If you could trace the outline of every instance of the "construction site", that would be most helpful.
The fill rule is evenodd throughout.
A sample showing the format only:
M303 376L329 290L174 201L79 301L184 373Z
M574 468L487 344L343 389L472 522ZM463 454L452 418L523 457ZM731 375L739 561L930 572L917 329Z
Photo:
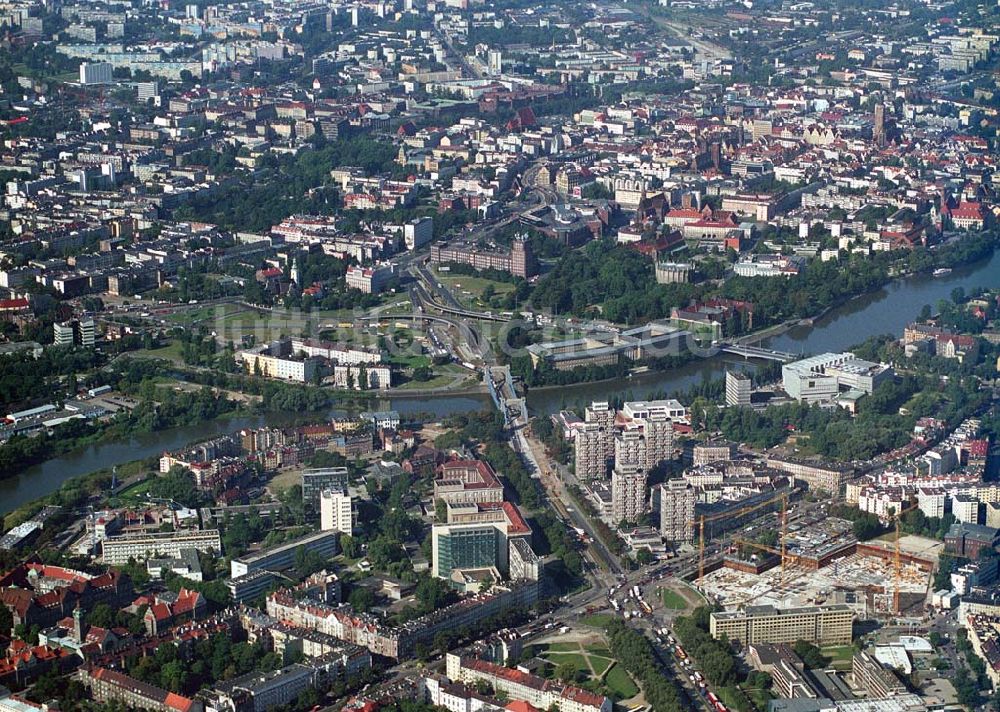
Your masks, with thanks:
M840 603L851 605L860 617L889 616L906 612L924 605L942 544L928 539L910 536L890 537L887 541L857 542L851 532L851 523L833 517L786 531L777 547L735 538L719 564L704 572L700 586L705 595L728 610L747 605L772 605L781 608Z

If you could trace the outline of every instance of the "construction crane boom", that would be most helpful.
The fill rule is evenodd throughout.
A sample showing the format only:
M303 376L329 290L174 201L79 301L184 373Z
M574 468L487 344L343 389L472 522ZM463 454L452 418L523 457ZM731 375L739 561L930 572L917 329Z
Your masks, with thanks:
M698 520L699 532L699 563L697 584L701 585L704 574L705 523L723 519L729 519L746 515L780 500L782 508L781 512L782 534L781 539L784 540L786 521L786 510L789 492L782 492L761 502L731 511L708 516L702 515Z

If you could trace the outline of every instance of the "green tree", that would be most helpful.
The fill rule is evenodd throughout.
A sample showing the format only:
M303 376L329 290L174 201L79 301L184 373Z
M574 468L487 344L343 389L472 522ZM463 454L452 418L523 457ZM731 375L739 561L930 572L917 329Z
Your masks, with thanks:
M375 595L369 588L359 586L352 589L348 600L351 606L356 610L362 612L367 612L375 605Z

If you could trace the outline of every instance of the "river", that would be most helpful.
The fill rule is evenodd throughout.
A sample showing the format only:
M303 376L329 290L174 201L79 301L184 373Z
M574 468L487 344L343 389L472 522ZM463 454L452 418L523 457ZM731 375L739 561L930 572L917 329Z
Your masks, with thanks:
M302 414L269 413L265 414L224 418L196 425L174 428L160 432L138 435L125 440L92 445L28 468L14 477L0 480L0 515L6 514L26 503L55 491L68 479L136 460L160 455L165 451L180 449L196 442L248 428L254 428L266 425L285 426L304 419ZM438 416L444 416L452 412L477 410L489 406L490 398L485 395L481 397L452 397L434 400L410 398L379 401L373 409L395 409L403 414L418 413L432 413ZM327 417L344 416L349 412L338 408L327 413Z
M843 350L874 335L889 333L900 336L904 326L915 318L925 303L934 307L939 300L948 299L955 288L1000 288L1000 250L989 259L958 269L943 277L919 276L905 278L875 292L861 296L827 313L812 326L798 326L762 344L781 351L806 354ZM0 481L0 514L7 513L27 502L55 491L67 479L133 460L159 455L165 450L179 449L196 441L264 424L285 425L302 415L268 414L233 418L134 437L128 441L95 445L29 468L15 477ZM727 368L752 369L754 364L734 356L716 356L667 371L644 373L628 379L533 390L528 394L528 407L534 413L550 413L566 407L622 396L628 399L641 399L657 393L679 393L706 379L723 377ZM398 398L381 401L376 408L393 408L404 414L431 413L438 416L490 407L489 396L452 396L442 395L419 398ZM329 416L342 415L346 412L338 409L330 412Z
M898 280L884 288L856 298L830 311L811 326L797 326L782 334L763 341L761 345L780 351L808 354L845 350L875 335L890 333L901 338L903 327L916 318L925 303L935 307L939 300L948 300L954 288L1000 288L1000 249L988 259L956 269L942 277L919 275ZM636 375L630 379L532 390L528 396L528 407L534 413L555 411L561 408L618 397L642 399L652 394L682 392L706 379L724 377L726 368L751 369L755 366L736 356L721 355L708 359L692 362L678 369Z

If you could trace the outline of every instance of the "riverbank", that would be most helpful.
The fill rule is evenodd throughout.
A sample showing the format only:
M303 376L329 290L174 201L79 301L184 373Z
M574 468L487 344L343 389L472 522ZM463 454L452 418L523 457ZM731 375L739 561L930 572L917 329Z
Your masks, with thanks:
M906 280L925 276L929 278L935 270L944 265L952 269L959 269L990 260L996 253L997 236L992 233L979 233L963 237L942 247L951 251L930 253L929 262L916 269L887 267L878 284L864 291L842 295L815 313L804 316L788 318L777 324L772 324L744 335L727 340L740 345L755 345L781 336L796 328L809 328L830 314L854 301L879 292ZM689 352L669 359L667 364L659 365L654 362L637 361L627 374L614 374L606 377L588 378L587 374L602 370L598 368L579 367L580 372L578 380L567 376L562 383L543 383L531 386L533 390L571 387L583 384L596 384L633 377L642 374L678 368L701 356L705 358L713 358L719 355L707 347L702 354L694 355ZM602 367L605 371L610 371L610 367Z
M842 351L870 337L888 333L900 334L905 326L915 318L923 304L934 304L943 299L949 299L953 289L1000 288L1000 251L993 249L991 255L956 268L947 276L935 277L925 270L897 277L878 288L852 297L822 311L805 323L800 319L788 320L753 333L754 343L771 349L799 354ZM556 387L536 387L529 390L527 396L529 410L534 413L551 413L593 402L625 397L638 400L670 394L681 394L703 382L723 378L726 370L754 371L759 365L742 357L720 354L710 358L698 359L669 371L651 371L628 378L604 380Z

